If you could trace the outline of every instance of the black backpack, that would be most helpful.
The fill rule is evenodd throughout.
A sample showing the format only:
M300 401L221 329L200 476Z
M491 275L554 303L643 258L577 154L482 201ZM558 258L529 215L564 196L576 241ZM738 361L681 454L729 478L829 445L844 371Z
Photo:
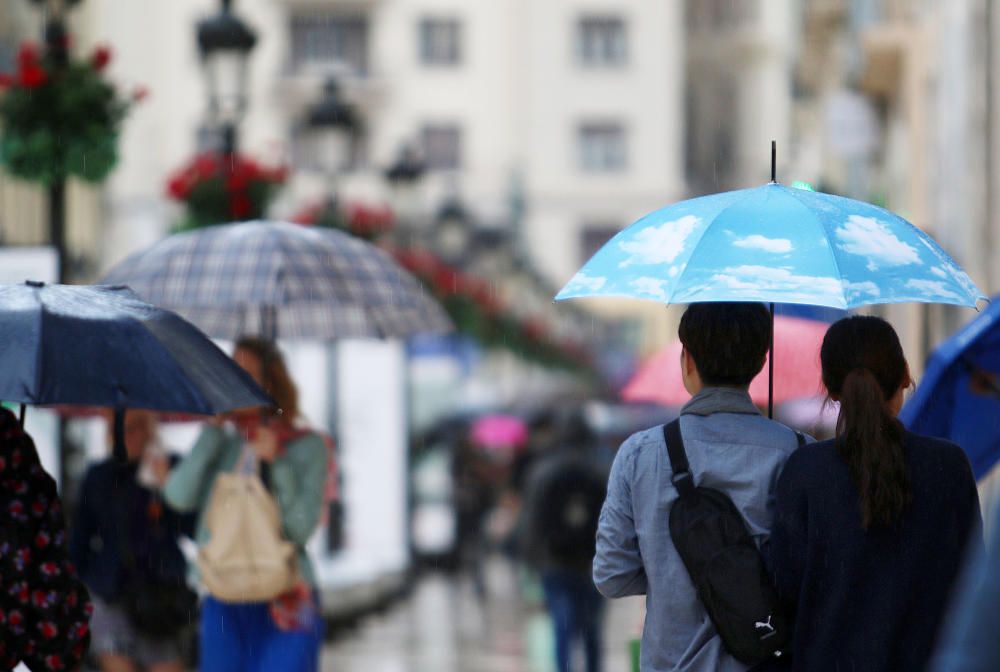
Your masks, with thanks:
M559 465L543 484L537 507L541 519L537 522L539 536L551 560L567 566L589 565L595 555L596 535L599 515L606 495L606 481L601 478L596 468L582 459L568 459Z
M791 627L780 607L778 597L760 554L739 511L727 495L715 489L695 486L681 436L679 419L664 426L664 434L673 473L671 481L680 495L670 509L669 527L672 540L689 574L701 601L718 632L727 651L740 662L753 665L785 654L791 638ZM805 441L798 435L800 446Z

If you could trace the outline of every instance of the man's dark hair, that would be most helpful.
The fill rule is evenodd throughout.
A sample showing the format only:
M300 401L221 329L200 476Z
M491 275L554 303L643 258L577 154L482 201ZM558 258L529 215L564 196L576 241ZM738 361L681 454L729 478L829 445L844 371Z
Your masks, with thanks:
M769 311L760 303L715 302L690 304L681 319L678 332L681 343L693 359L703 384L711 386L747 386L763 367L770 342L771 326Z

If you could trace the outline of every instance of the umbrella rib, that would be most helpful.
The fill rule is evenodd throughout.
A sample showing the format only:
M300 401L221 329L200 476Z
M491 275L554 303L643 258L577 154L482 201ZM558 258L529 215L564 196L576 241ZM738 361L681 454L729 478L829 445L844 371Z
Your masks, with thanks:
M823 239L826 245L840 281L840 291L844 301L844 310L849 309L851 306L843 286L844 277L832 245L829 240L825 225L816 217L810 208L799 196L799 194L793 193L794 188L788 188L789 195L805 210L807 214L818 222L823 234ZM842 212L839 207L831 204L831 207L836 207L838 212Z
M42 369L44 346L43 327L44 329L46 307L40 292L38 292L38 300L40 309L38 312L38 340L39 346L36 351L35 374L34 386L32 392L35 395L41 396L41 387L43 376ZM37 404L37 396L35 402Z
M691 252L683 264L681 270L674 282L669 299L668 304L674 304L673 300L678 288L682 286L682 280L690 265L689 263L697 250L698 246L708 231L723 214L731 208L743 202L755 194L758 189L745 189L742 197L726 205L715 214L711 221L707 223L697 241L692 245Z

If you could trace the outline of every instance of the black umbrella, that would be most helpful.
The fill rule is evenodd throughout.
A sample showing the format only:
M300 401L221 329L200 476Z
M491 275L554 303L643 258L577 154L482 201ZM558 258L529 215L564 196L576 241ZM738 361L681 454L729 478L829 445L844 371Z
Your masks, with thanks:
M175 314L142 301L128 287L48 285L31 281L18 285L0 285L0 399L24 404L105 406L115 409L115 454L124 459L123 422L125 407L212 415L238 408L272 405L272 401L250 376L198 329Z

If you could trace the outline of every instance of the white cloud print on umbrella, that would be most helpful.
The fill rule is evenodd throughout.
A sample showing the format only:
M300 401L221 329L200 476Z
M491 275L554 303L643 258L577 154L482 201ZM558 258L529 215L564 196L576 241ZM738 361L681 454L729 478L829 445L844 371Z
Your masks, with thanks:
M600 249L557 296L557 300L590 296L620 296L674 303L710 301L754 301L816 305L845 309L874 303L939 302L973 307L984 297L965 272L926 234L892 212L859 201L773 184L684 201L653 212L622 231Z

